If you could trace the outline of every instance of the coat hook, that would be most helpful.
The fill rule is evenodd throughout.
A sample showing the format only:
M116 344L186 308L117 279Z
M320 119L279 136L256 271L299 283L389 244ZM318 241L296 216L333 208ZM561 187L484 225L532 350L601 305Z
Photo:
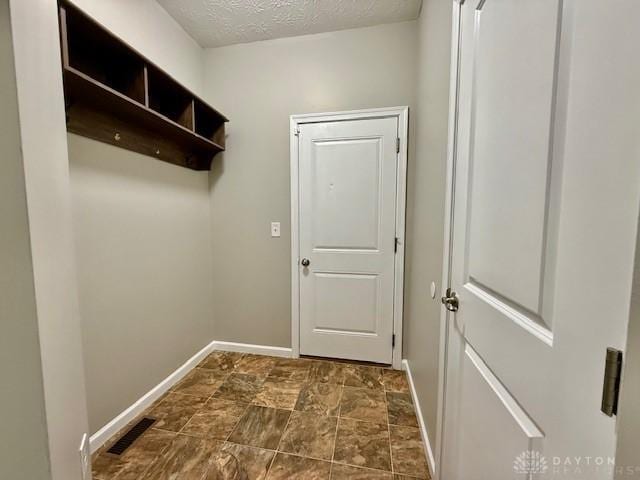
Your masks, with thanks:
M116 132L114 136L114 138L116 141L120 141L121 137L120 133L118 132Z

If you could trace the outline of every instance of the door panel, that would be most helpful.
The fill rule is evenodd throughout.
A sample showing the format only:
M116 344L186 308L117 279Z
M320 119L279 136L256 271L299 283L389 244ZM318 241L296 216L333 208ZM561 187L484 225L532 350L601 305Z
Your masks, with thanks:
M468 280L490 295L494 293L517 309L535 315L534 321L540 321L541 288L544 259L544 240L546 229L552 111L555 72L558 7L558 0L541 0L527 3L502 0L488 0L474 15L474 64L470 66L472 78L469 161L470 203L468 214L470 223L468 263ZM518 40L514 49L514 38Z
M382 177L381 164L381 146L382 138L369 138L365 139L348 139L313 142L311 163L313 180L314 210L314 229L312 237L314 250L338 249L377 250L380 238L379 218L380 190Z
M350 333L359 335L366 334L375 335L378 330L377 326L381 321L382 310L380 306L381 300L379 293L379 279L378 275L363 274L325 273L315 272L314 277L315 293L314 297L313 322L313 332L336 333Z
M300 285L300 354L333 357L385 363L392 362L393 309L394 305L395 233L397 157L396 146L398 125L396 117L307 124L301 125L299 134L300 218L300 257L311 261L308 267L301 266Z
M596 0L560 1L468 0L456 6L459 13L458 87L455 107L453 212L449 283L459 298L459 311L448 314L446 359L447 365L440 480L536 478L609 479L613 474L610 463L615 442L615 421L600 413L604 353L607 347L623 348L622 328L627 322L633 249L640 201L640 164L637 160L638 139L624 127L638 115L640 67L627 65L632 52L627 39L640 19L640 9L629 0L616 1L616 8ZM523 451L545 457L549 468L525 473L514 471L514 462Z
M461 406L460 421L464 423L465 429L458 439L459 447L458 456L467 460L458 465L457 478L468 480L480 480L506 478L514 478L514 460L521 458L523 453L531 451L538 446L543 435L528 416L490 370L475 351L467 344L465 348L462 370L462 378L460 397ZM478 414L478 405L482 405L482 415Z

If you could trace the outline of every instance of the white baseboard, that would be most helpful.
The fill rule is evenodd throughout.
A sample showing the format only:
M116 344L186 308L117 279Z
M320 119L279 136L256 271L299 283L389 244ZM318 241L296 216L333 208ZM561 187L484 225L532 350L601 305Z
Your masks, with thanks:
M212 341L161 382L94 434L90 437L90 445L91 453L95 452L114 435L143 412L194 368L208 355L215 350L266 355L289 358L292 356L292 349L288 348L218 341Z
M215 342L211 342L197 353L171 374L111 421L90 437L90 442L91 454L96 451L115 434L138 416L154 402L170 389L195 367L210 353L215 349Z
M221 341L212 341L213 350L229 351L234 352L247 353L288 358L292 358L292 348L268 346Z
M410 388L411 394L415 409L423 442L426 450L429 470L432 478L434 477L435 465L435 460L428 433L420 405L410 367L408 360L404 359L403 358L402 363L403 370L406 372Z

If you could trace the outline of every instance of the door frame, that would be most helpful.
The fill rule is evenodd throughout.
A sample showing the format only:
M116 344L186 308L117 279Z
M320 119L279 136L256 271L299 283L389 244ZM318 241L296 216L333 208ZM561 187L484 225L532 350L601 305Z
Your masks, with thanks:
M290 115L290 161L291 195L291 306L292 356L297 359L300 355L300 281L299 262L300 256L299 233L299 149L298 140L299 126L303 124L370 119L398 118L398 136L400 140L396 181L396 235L398 242L395 258L394 281L393 333L395 337L395 344L393 348L392 361L393 368L400 369L402 364L402 350L403 340L402 336L403 318L405 243L406 188L408 149L408 130L409 106L394 107L321 113L300 114Z
M461 11L464 0L451 0L453 4L450 71L448 136L447 147L446 174L443 251L442 287L442 294L450 287L454 214L455 177L457 154L458 110L460 57ZM438 393L435 462L433 476L433 480L441 480L440 475L443 450L446 392L447 356L447 349L449 334L450 312L441 304L438 373Z

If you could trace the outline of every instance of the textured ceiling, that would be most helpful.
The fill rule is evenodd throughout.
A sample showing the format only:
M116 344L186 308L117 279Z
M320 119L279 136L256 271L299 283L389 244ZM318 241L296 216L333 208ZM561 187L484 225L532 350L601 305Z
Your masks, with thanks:
M157 0L182 27L203 47L215 47L232 44L368 26L414 19L418 17L421 0Z

